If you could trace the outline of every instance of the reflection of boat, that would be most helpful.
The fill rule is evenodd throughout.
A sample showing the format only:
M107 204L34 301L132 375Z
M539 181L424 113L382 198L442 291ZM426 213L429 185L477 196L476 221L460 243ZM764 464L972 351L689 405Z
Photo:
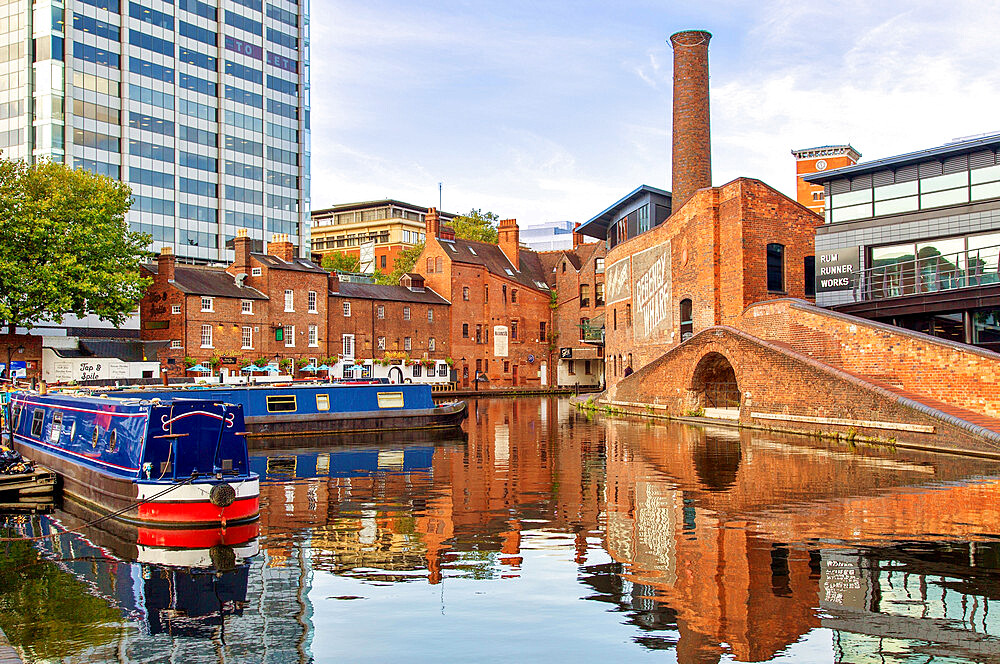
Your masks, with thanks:
M421 384L351 383L312 383L314 384L177 388L137 388L107 393L116 396L138 396L163 399L188 398L213 400L243 406L247 431L254 436L353 434L375 434L388 431L455 428L468 416L464 400L435 405L430 385Z
M404 473L428 471L432 468L435 447L426 445L410 445L390 448L368 447L351 447L329 452L310 450L297 450L250 457L250 467L265 482L273 481L282 482L295 479L305 479L317 477L341 477L352 478L369 476L379 473Z
M259 510L259 489L257 476L249 472L241 407L212 401L175 399L169 401L107 398L19 392L12 397L13 446L29 458L60 473L65 495L103 513L112 513L123 521L156 526L194 527L217 524L239 524L257 519Z

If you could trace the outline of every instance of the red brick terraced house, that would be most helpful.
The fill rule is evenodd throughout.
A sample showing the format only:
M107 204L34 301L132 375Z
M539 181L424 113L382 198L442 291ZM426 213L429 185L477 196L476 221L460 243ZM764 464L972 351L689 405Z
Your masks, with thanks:
M436 209L431 208L426 215L426 245L414 268L425 280L426 285L451 302L450 333L452 354L460 387L472 387L478 375L483 383L495 388L517 386L537 387L551 385L551 349L548 340L551 322L551 294L544 269L537 253L520 246L516 220L501 220L499 226L499 243L495 244L454 238L454 233L442 226Z

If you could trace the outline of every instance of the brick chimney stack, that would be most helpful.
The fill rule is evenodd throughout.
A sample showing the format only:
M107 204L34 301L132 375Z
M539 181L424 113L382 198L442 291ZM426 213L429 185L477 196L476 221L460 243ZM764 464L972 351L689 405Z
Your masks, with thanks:
M175 281L175 271L176 257L171 246L165 246L161 248L157 261L158 265L157 272L159 277L166 282L171 283Z
M425 233L428 238L433 237L440 237L441 224L440 223L440 216L436 208L430 207L425 216Z
M672 146L672 210L676 211L699 189L711 186L711 163L709 97L708 47L712 35L706 31L692 30L674 33L670 38L674 54Z
M236 230L236 235L234 239L235 258L232 267L236 272L241 272L250 273L251 240L247 235L247 229L240 228Z
M287 234L280 233L272 235L271 241L268 245L268 254L287 262L291 262L294 257L294 246L289 240Z
M504 220L500 220L498 226L498 244L500 248L512 264L515 270L519 270L519 229L515 219L508 219Z
M583 235L577 232L577 230L581 225L580 221L574 224L574 229L572 235L572 247L575 251L580 245L584 243Z

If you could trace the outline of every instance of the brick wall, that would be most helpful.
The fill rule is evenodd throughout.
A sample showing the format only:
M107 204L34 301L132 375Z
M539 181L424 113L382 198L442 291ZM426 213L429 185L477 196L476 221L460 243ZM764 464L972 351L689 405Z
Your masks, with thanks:
M355 334L355 357L359 359L381 359L388 352L406 352L413 358L443 359L452 355L447 333L451 325L449 305L345 297L341 295L331 294L329 300L330 356L343 353L343 334ZM350 316L345 316L344 303L350 303ZM405 340L410 337L410 350L405 350ZM430 338L434 339L435 350L429 348ZM404 318L404 311L409 308L409 320ZM380 338L384 340L384 348L378 348ZM428 317L428 310L432 310L432 319ZM379 318L379 307L384 317Z

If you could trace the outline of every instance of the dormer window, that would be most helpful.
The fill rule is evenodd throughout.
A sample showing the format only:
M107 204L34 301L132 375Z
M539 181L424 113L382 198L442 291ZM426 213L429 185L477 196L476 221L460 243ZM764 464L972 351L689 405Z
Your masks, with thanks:
M509 268L505 268L505 271L509 277L514 275L514 272Z
M470 246L469 248L468 246L469 252L473 255L478 255L474 249Z

